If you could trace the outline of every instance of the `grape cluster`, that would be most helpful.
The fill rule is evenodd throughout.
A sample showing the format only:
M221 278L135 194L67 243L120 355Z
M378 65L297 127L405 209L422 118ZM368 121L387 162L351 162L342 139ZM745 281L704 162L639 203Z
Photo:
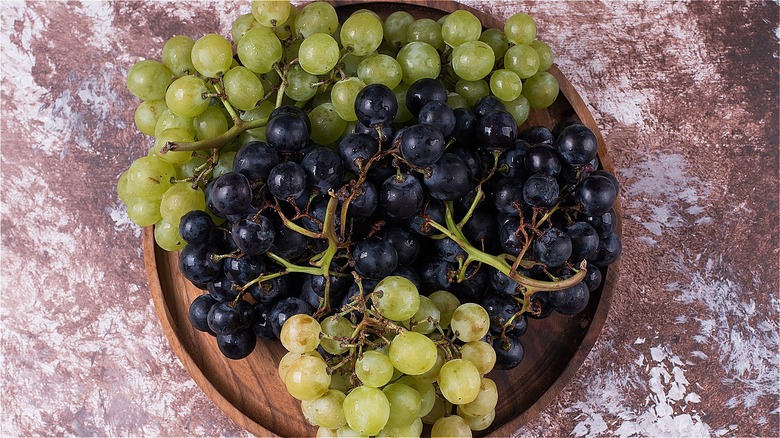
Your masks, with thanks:
M285 1L252 1L252 13L240 16L231 27L232 41L212 33L195 40L174 36L162 48L162 62L144 60L131 67L126 80L129 90L143 101L134 113L137 129L155 138L151 149L119 177L117 190L135 224L154 227L155 242L164 250L180 252L178 265L184 277L204 291L188 308L192 327L215 336L220 351L230 359L241 359L252 353L258 340L280 339L290 352L280 363L280 375L292 395L302 400L305 415L324 432L338 428L362 434L418 435L424 421L433 424L433 435L456 436L491 425L497 390L486 372L518 366L524 356L522 341L531 319L581 313L602 281L602 269L617 259L622 251L613 206L620 189L615 177L599 167L595 133L576 120L565 120L552 127L522 127L531 109L548 108L559 94L556 78L547 72L553 61L549 47L537 38L533 18L519 12L508 19L503 30L487 29L468 11L459 10L436 21L396 11L383 20L370 10L358 10L341 24L332 5L314 1L300 10Z

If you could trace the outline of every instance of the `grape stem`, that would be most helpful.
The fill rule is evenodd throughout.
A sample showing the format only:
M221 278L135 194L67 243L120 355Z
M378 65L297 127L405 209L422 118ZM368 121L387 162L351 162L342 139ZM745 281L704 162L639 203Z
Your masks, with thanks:
M164 154L170 151L193 151L215 149L220 149L235 140L240 134L249 129L259 128L264 126L268 123L268 118L255 119L257 120L245 121L241 120L223 134L208 139L191 142L168 142L161 148L160 155Z

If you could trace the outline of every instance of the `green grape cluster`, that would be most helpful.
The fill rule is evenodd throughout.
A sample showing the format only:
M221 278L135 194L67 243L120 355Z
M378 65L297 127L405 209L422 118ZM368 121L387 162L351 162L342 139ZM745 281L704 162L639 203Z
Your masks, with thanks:
M488 332L490 321L487 311L476 303L461 303L456 296L444 289L422 297L412 282L400 276L389 276L380 281L370 294L356 296L342 313L331 315L320 322L305 313L292 316L281 326L280 341L289 352L281 359L278 371L289 393L300 401L305 418L318 429L317 436L358 436L403 437L420 436L424 424L432 425L432 437L471 436L472 431L486 430L493 421L498 400L498 391L495 382L486 376L496 365L496 354L492 346L483 340ZM317 350L319 346L329 355L324 358Z

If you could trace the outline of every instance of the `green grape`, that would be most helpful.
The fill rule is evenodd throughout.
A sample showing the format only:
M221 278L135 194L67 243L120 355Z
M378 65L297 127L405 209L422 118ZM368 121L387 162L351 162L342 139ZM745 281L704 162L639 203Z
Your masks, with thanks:
M371 10L366 8L362 8L355 11L350 14L350 16L359 15L357 14L367 13L369 14L375 18L381 21L382 19L380 15L375 12Z
M538 71L547 71L552 65L554 61L554 56L552 52L550 47L544 42L540 40L535 40L531 43L531 47L537 52L540 60Z
M409 280L403 277L397 276L388 276L379 282L376 286L372 295L373 302L380 314L391 320L398 321L404 321L414 317L420 306L420 296L415 285Z
M438 78L441 72L441 60L439 55L435 48L429 44L422 42L412 42L403 46L398 53L396 59L400 64L403 74L403 81L410 85L420 79L427 78Z
M495 365L496 359L496 355L495 351L490 344L482 341L466 342L461 348L461 358L472 362L477 368L480 374L484 375L490 372Z
M383 40L383 42L379 47L376 52L376 53L386 55L395 58L396 55L398 51L398 47L392 46L385 40Z
M437 348L436 353L437 355L433 366L427 371L422 374L415 376L419 380L430 383L436 382L440 370L443 365L446 361L445 353L441 348Z
M495 418L495 410L491 410L487 415L477 417L469 415L462 411L462 406L457 406L457 415L463 418L467 423L469 427L472 431L482 431L488 428L493 422Z
M346 49L350 48L353 55L360 56L366 56L376 50L382 42L383 38L383 28L381 19L373 14L364 12L354 14L348 18L343 24L339 33L341 45Z
M321 321L321 332L325 335L320 341L322 348L327 352L334 355L339 355L349 351L349 348L341 346L342 341L333 338L342 338L349 339L355 329L348 319L337 315L333 315Z
M407 28L415 19L411 14L405 11L395 11L386 18L383 24L384 39L393 47L397 49L400 48L407 43L406 36Z
M289 42L289 44L284 45L284 52L285 60L292 60L297 59L299 55L300 47L303 41L303 39L296 38L296 39Z
M264 94L264 90L261 81L252 71L245 67L239 66L230 69L223 77L224 91L227 96L228 103L235 108L243 111L247 111L252 109L256 106L257 102L263 98Z
M165 130L172 128L176 128L183 129L196 138L196 131L193 126L193 117L186 117L177 115L167 108L159 117L155 126L154 135L156 137L160 135Z
M176 79L168 88L165 98L166 105L174 114L185 117L194 117L202 113L209 105L210 99L207 95L209 91L204 80L196 76L188 75Z
M212 177L216 178L225 174L233 171L233 164L236 152L234 151L228 151L224 150L228 147L224 147L221 151L217 162L212 172Z
M417 417L410 425L401 427L386 427L376 435L379 438L399 438L420 437L423 431L423 425L421 420Z
M440 311L440 324L443 329L449 328L453 313L461 304L459 299L453 294L447 291L441 290L440 291L436 291L429 295L429 297L434 303Z
M245 112L240 115L241 120L246 121L250 121L268 118L275 108L274 104L271 102L266 100L258 105L255 109ZM266 131L266 126L256 128L248 129L244 132L254 137L265 141L266 137L265 135Z
M385 426L394 427L401 427L410 425L414 420L418 418L421 407L421 395L413 388L405 384L396 382L386 386L382 390L386 397L390 405L390 414Z
M559 92L559 85L555 77L551 74L547 72L539 72L526 80L523 90L523 94L526 98L531 108L538 109L543 109L548 107L553 104L557 97Z
M394 371L393 365L389 357L381 352L373 350L363 352L362 356L355 362L355 372L358 378L364 385L372 387L380 387L390 382Z
M520 77L513 71L506 69L500 69L493 72L490 79L490 88L493 95L503 101L510 101L515 99L521 95L522 87L522 83Z
M431 369L436 364L437 356L437 349L435 343L429 338L419 333L409 331L405 331L394 338L390 344L389 357L394 367L403 373L410 375L420 375Z
M449 14L446 14L442 16L437 20L437 22L439 25L444 26L443 25L445 21L449 16Z
M359 434L368 436L375 435L384 428L388 420L390 413L390 405L388 399L380 389L364 386L356 388L346 396L343 405L344 414L349 427Z
M242 65L254 72L260 74L271 72L275 63L280 61L284 52L282 45L278 38L271 29L260 26L249 30L237 43L237 53Z
M457 93L448 93L448 97L447 102L450 107L454 110L460 108L468 109L470 106L467 100L462 96Z
M162 63L176 76L181 76L194 73L195 71L191 56L192 49L195 43L191 38L182 35L178 35L167 40L162 50Z
M191 159L184 163L175 166L177 179L184 179L192 177L198 173L197 168L205 164L206 162L205 157L198 155L194 155ZM210 173L207 173L205 176L209 177Z
M486 335L490 325L490 321L487 311L482 307L475 303L466 303L459 306L453 313L450 326L453 331L459 339L465 342L470 342L479 340Z
M424 18L413 21L408 26L406 32L406 41L409 42L418 41L428 43L438 51L442 51L445 46L442 34L442 29L441 25L432 19Z
M141 198L132 198L128 204L127 202L127 213L130 220L137 225L143 227L153 225L162 219L160 212L160 204L159 200L152 200Z
M299 62L301 67L307 72L314 75L322 75L327 73L333 69L339 61L340 55L338 44L330 35L322 33L316 33L305 38L300 47L299 52Z
M410 84L404 83L403 82L393 88L393 92L398 103L398 111L396 117L394 121L397 123L402 123L406 122L410 120L414 117L408 109L405 102L406 100L406 94Z
M436 399L436 390L434 386L431 382L424 381L418 376L403 376L394 383L399 384L403 384L415 389L420 396L420 409L417 417L421 417L427 415L433 407Z
M284 381L288 391L293 397L299 400L311 400L320 397L328 391L331 379L327 371L327 366L323 359L315 356L303 355L291 363L286 373Z
M134 114L134 122L139 131L147 135L154 136L155 134L155 127L161 115L168 109L164 100L157 100L155 101L144 101L139 104Z
M253 13L247 13L239 16L233 23L231 27L231 36L234 43L238 44L242 37L250 30L256 27L260 26L260 24L254 17Z
M179 233L179 227L178 222L173 224L162 219L154 224L154 235L155 241L159 247L166 251L172 252L182 249L186 243Z
M163 194L171 187L171 179L176 177L174 166L157 157L148 156L144 156L135 160L131 165L127 171L127 192L129 196L151 200L160 199Z
M476 81L468 81L461 79L457 81L455 88L455 92L464 97L469 105L470 106L474 106L479 99L490 94L490 88L487 82L481 79Z
M336 430L336 436L339 438L365 438L368 436L357 432L352 429L347 425L341 427Z
M160 154L161 149L169 142L191 142L195 139L186 131L179 128L171 128L162 132L159 136L155 138L155 142L150 151L150 154L157 156L163 160L172 164L177 165L188 162L192 157L192 151L170 151L164 154Z
M131 93L140 99L146 101L152 101L164 99L166 91L172 80L172 73L168 67L154 60L143 60L133 65L128 72L126 82L126 86Z
M344 367L342 367L334 370L331 376L331 382L330 389L334 389L346 393L351 390L354 386L351 381L351 372Z
M330 429L323 427L318 427L317 431L315 435L316 438L338 438L337 430L335 429Z
M525 79L531 77L539 70L540 64L540 59L538 53L531 46L521 44L510 47L507 51L504 57L504 67L518 74L520 78Z
M330 93L326 92L322 92L328 87L322 84L318 89L316 94L314 96L309 102L312 108L315 108L323 104L327 103L331 103L331 98Z
M287 352L280 360L277 368L280 379L284 381L292 363L302 356L313 356L322 359L322 356L316 351L311 351L313 352L301 353Z
M325 2L318 1L306 5L300 12L295 20L295 28L298 34L306 38L317 33L323 33L331 36L337 30L339 23L337 14L333 6Z
M452 53L452 67L457 76L468 81L477 81L487 76L493 69L495 62L495 57L492 49L488 44L481 41L468 41L456 47Z
M456 48L466 42L475 41L480 38L482 31L482 26L480 20L471 13L465 10L457 10L448 15L444 20L442 27L442 36L445 43L451 47Z
M129 199L133 198L128 191L127 185L128 175L128 170L124 170L120 175L117 181L116 192L121 201L127 204Z
M178 224L182 216L190 211L197 210L206 211L205 195L202 189L198 187L193 188L191 183L186 182L184 183L175 183L162 195L160 207L160 212L164 220L172 224Z
M291 8L291 3L287 0L252 0L251 5L252 14L259 24L268 27L281 26L289 19Z
M334 84L331 90L331 99L333 108L342 119L346 121L354 121L358 119L355 111L355 103L357 95L366 85L358 77L351 77L343 79Z
M471 437L472 434L467 422L462 418L456 415L451 415L446 417L442 417L433 424L431 431L431 438L437 438L446 437L450 438L459 437Z
M410 318L410 325L413 331L424 334L427 334L433 332L438 324L440 317L440 312L433 301L424 296L419 296L419 306L417 312Z
M504 55L509 47L509 43L503 31L493 28L489 28L482 32L479 40L488 44L492 49L496 59L501 59Z
M319 144L328 145L335 142L340 138L346 127L347 122L342 119L335 110L332 103L327 102L317 106L309 112L309 117L312 127L312 131L310 136L312 140Z
M341 68L343 72L346 76L357 76L357 70L359 65L365 58L365 56L358 56L354 54L350 53L346 53L342 58L341 64Z
M494 381L484 377L481 379L479 392L476 398L472 401L468 403L459 405L459 408L465 413L474 417L482 417L488 414L495 409L498 401L498 394L497 387Z
M343 403L346 397L344 393L340 391L329 389L325 394L320 397L313 400L306 400L302 401L301 406L303 414L312 425L316 425L330 429L336 429L346 424L346 421L343 408Z
M319 346L320 340L321 328L319 322L311 316L307 314L297 314L287 319L283 325L281 330L279 339L282 344L288 351L302 353L313 351Z
M363 59L358 66L357 71L357 76L367 85L379 83L383 84L392 90L401 82L403 75L400 64L392 57L384 54L373 54Z
M199 74L208 77L215 77L228 71L233 60L233 51L231 43L219 34L207 34L197 40L193 46L191 53L192 63Z
M432 425L440 418L444 417L445 413L451 412L451 404L442 397L436 394L433 405L430 411L425 415L421 417L422 423Z
M204 140L216 137L226 132L229 128L229 123L223 112L218 108L210 105L204 112L193 118L193 125L196 135L199 140Z
M454 359L442 365L437 382L442 395L450 402L457 405L469 403L475 400L479 394L481 382L481 377L477 368L472 362L462 359Z
M535 38L536 40L537 29L536 25L532 17L523 13L516 13L509 17L505 23L504 32L509 42L516 44L530 44Z
M312 85L319 81L318 77L309 73L302 69L298 64L288 71L287 81L288 83L285 89L285 95L298 102L305 102L310 99L316 94L318 87Z
M522 125L527 119L529 115L530 109L529 103L525 96L521 94L519 97L511 101L503 102L505 106L507 111L512 115L516 122L518 126Z

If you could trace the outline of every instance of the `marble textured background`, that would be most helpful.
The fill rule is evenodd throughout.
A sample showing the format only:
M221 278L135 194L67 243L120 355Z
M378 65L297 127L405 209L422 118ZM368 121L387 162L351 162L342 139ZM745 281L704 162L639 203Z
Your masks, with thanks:
M754 1L679 2L655 1L641 4L618 1L544 2L471 0L465 3L505 18L518 10L533 14L539 25L539 36L550 44L560 67L586 101L599 124L623 186L624 253L621 278L603 334L576 377L540 416L519 431L518 435L545 436L638 435L665 436L778 436L780 426L778 322L780 300L778 274L778 3ZM166 342L149 297L140 247L140 230L130 223L113 187L120 172L147 149L149 140L134 132L132 117L136 101L124 87L124 73L139 58L157 57L165 39L176 33L196 37L214 30L228 36L231 20L249 10L248 2L3 2L0 8L2 154L0 164L2 249L0 316L0 435L248 435L213 405L190 378Z

